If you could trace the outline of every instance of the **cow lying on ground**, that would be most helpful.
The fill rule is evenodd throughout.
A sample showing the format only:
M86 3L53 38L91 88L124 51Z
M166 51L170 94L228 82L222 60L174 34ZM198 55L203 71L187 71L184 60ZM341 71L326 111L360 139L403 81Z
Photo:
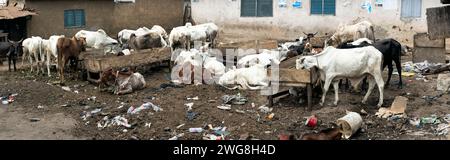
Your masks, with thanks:
M100 29L96 31L91 31L81 30L75 34L75 36L77 39L81 38L85 38L86 42L86 47L89 48L99 49L103 49L107 46L113 45L117 45L118 43L118 41L108 36L104 30ZM107 52L105 49L105 53Z
M65 66L70 58L73 58L77 60L80 53L85 50L86 44L86 43L85 39L81 37L79 38L74 37L70 38L63 37L58 39L57 47L58 53L58 66L60 77L61 84L64 84L64 70Z
M242 68L236 69L236 67L235 67L227 72L222 76L220 77L219 81L219 85L226 87L224 88L233 89L249 89L253 90L262 89L268 87L269 78L265 66L260 64L259 64L246 68Z
M333 46L335 47L342 43L350 41L355 41L358 39L363 38L367 38L373 41L375 40L374 32L374 28L372 24L367 21L363 21L353 25L340 25L337 31L330 38L325 41L325 46Z
M164 39L161 34L153 31L152 31L142 35L131 34L130 39L128 42L129 48L134 50L138 50L155 48L166 47L167 45L166 41Z
M381 74L382 53L372 46L350 49L337 49L333 47L327 47L322 53L315 55L302 57L297 60L296 65L296 69L309 69L313 67L317 67L320 75L320 79L325 81L323 89L323 94L320 105L324 104L326 94L332 82L333 83L335 94L335 98L334 105L337 105L338 101L338 80L344 78L348 78L354 87L359 84L364 77L368 76L369 84L369 88L362 102L362 103L366 103L369 96L375 86L375 81L378 86L380 95L378 106L380 107L383 103L383 93L384 83Z
M248 67L253 66L257 64L261 64L265 66L266 66L270 65L272 61L276 64L280 64L280 62L286 59L286 56L287 52L285 51L276 51L266 50L262 50L262 53L258 54L255 54L247 55L239 59L237 63L237 67L240 68Z
M386 66L388 66L388 78L386 82L386 86L388 86L393 72L393 66L392 61L396 64L396 68L399 75L399 81L398 88L402 88L402 81L401 70L402 72L401 63L401 59L402 45L397 41L393 39L384 39L379 41L373 42L370 40L366 38L362 38L353 42L340 44L337 48L343 48L341 49L350 48L356 48L363 47L371 45L380 51L383 55L383 60L382 69L383 71Z
M8 70L11 71L11 61L13 64L14 71L16 71L16 61L20 51L22 40L21 40L17 42L8 40L8 42L0 42L0 58L7 57L8 61Z
M102 72L100 79L97 83L104 84L114 86L116 87L113 93L119 95L131 93L134 91L139 90L145 88L146 84L144 77L139 73L135 73L132 69L127 69L124 71L115 70L111 68L109 68Z
M204 83L211 84L218 81L218 80L225 72L225 66L214 57L209 56L208 52L201 50L192 49L189 51L182 51L174 62L176 66L173 71L179 76L177 77L172 77L172 82L179 84L183 79L183 82L188 82L196 84L196 85Z

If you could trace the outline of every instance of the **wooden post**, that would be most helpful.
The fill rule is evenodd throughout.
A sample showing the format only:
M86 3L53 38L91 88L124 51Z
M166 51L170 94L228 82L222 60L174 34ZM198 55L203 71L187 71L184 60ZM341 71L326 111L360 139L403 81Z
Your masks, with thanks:
M307 100L308 102L307 103L309 112L312 108L312 84L307 84Z

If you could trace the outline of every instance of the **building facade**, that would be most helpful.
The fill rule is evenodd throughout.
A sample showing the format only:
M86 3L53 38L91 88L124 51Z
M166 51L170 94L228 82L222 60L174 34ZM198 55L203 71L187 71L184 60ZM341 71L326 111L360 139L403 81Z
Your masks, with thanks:
M300 32L318 32L322 34L334 32L340 24L349 24L364 20L368 20L376 26L376 34L377 38L393 37L404 43L412 43L413 35L418 32L427 32L426 9L431 7L442 6L440 0L191 0L192 11L192 15L195 21L200 23L209 22L215 22L224 27L223 34L227 34L231 35L235 32L244 32L246 36L259 38L280 39L290 38L290 39L298 37Z
M184 0L26 0L26 7L35 9L38 15L32 17L27 25L28 29L28 36L37 36L48 37L52 35L62 34L68 36L72 36L78 31L82 29L87 30L92 30L103 29L114 38L121 29L136 29L143 26L150 27L154 25L160 25L168 31L174 27L182 25L183 19Z

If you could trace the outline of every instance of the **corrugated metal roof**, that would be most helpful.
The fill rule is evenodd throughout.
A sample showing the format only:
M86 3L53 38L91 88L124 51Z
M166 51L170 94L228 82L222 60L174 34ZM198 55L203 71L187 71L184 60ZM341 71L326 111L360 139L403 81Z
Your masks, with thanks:
M7 19L13 19L21 17L23 17L31 15L38 15L35 13L27 10L23 10L19 8L12 6L8 6L4 7L0 7L0 20Z

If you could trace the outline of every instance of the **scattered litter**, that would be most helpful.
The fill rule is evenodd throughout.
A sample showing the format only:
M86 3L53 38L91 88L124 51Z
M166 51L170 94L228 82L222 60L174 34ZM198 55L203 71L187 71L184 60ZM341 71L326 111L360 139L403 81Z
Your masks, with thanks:
M214 135L215 134L207 134L203 136L203 140L223 140L223 137Z
M407 115L405 115L405 111L407 103L408 98L401 96L397 96L389 109L387 108L380 108L377 113L374 114L380 118L387 118L393 116L399 117L399 114L401 119L403 117Z
M41 120L40 118L30 118L29 120L32 122L37 122Z
M272 112L273 108L266 107L264 104L263 106L261 106L258 108L261 112L266 113Z
M127 128L131 128L131 126L126 118L119 115L120 116L115 116L114 118L110 119L106 115L103 119L104 123L98 122L97 125L98 128L105 128L111 126L123 126Z
M447 114L443 119L448 123L450 123L450 114Z
M440 123L436 129L437 136L438 135L447 135L450 127L449 124L446 124L442 123L441 125Z
M182 124L176 127L178 129L184 126L186 124Z
M256 107L255 106L255 104L253 103L251 103L252 108Z
M263 133L268 134L272 134L274 132L270 131L266 131Z
M410 118L409 123L413 126L414 126L418 128L420 127L420 119L416 117L411 119Z
M199 97L197 96L192 98L187 98L187 100L199 100Z
M272 120L273 119L275 114L273 113L272 113L266 117L268 120Z
M188 111L192 110L192 106L195 104L193 102L189 103L183 104L189 108L187 109Z
M125 133L129 131L126 129L121 130L124 132L122 133Z
M216 107L223 110L231 110L231 105L227 104L225 105L220 105Z
M71 107L71 105L69 104L65 104L61 105L61 107Z
M19 94L15 93L17 94L10 94L6 96L0 97L0 99L2 102L2 104L6 105L15 101L15 97Z
M147 102L143 104L139 107L138 108L134 108L132 105L128 110L127 113L132 114L136 114L141 111L146 109L150 109L151 106L152 108L155 112L163 111L163 109L158 106L157 106L150 102Z
M102 109L100 108L96 108L98 109L93 110L89 113L94 114L101 112Z
M75 90L74 93L79 94L79 91L77 90Z
M236 109L235 112L245 114L245 111Z
M94 96L90 97L87 99L90 101L95 101L96 99L96 97Z
M420 123L423 124L439 124L442 122L438 119L437 115L432 115L429 117L423 117L420 119Z
M363 120L360 114L359 114L355 112L348 112L347 115L339 119L338 119L336 124L342 129L343 138L348 139L357 131L358 131L362 124Z
M229 104L242 105L246 103L247 102L247 98L246 97L242 97L240 93L239 93L235 95L225 95L222 97L222 101L223 100L225 104Z
M146 127L150 128L152 124L153 123L145 123L145 127Z
M313 116L308 117L305 123L306 126L311 127L316 127L318 123L318 119L317 118L315 115L311 115Z
M169 140L179 140L177 139L184 136L184 133L181 133L177 135L168 139Z
M231 133L230 132L223 130L218 130L214 132L216 135L227 136Z
M71 92L71 89L69 87L65 86L64 86L61 88L65 91Z
M197 114L196 112L191 111L187 111L186 115L188 120L191 121L194 119L195 119L195 118Z
M45 107L41 105L38 105L37 108L39 109L43 109Z
M199 133L203 132L203 129L201 128L189 128L189 132L192 133Z
M402 76L407 77L412 77L416 74L415 73L409 72L402 72L402 74L401 72Z

